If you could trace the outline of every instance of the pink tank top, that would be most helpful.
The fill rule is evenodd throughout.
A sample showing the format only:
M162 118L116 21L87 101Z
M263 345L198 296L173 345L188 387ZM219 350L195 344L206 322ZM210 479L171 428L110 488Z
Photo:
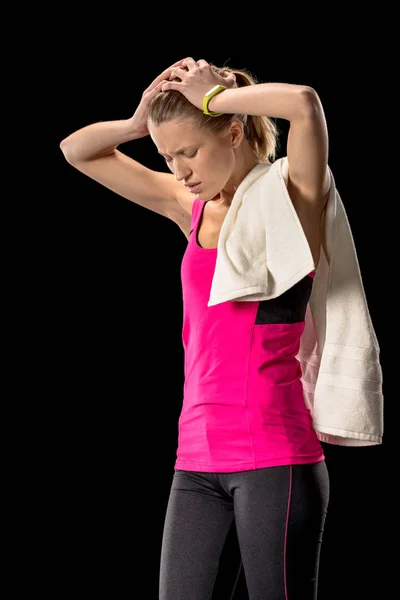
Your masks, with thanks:
M203 249L198 242L197 232L206 203L196 198L193 205L190 239L182 260L181 271L183 302L184 393L182 407L178 423L178 445L175 469L209 472L231 472L256 469L271 466L317 462L324 459L323 449L312 426L311 414L304 402L300 363L296 358L304 325L305 313L313 282L313 273L307 276L278 298L266 301L228 301L211 307L207 307L218 249Z

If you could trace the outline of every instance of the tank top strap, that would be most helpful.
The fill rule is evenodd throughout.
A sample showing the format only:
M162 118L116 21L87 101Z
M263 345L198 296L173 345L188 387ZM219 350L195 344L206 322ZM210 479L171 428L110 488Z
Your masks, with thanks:
M190 232L197 228L198 222L200 218L204 204L203 200L202 202L198 197L195 197L192 207L191 224L190 228Z

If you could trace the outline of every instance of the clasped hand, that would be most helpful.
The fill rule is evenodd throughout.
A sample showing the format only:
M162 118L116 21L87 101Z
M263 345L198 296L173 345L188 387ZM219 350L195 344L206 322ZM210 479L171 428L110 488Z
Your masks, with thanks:
M223 85L230 89L236 86L236 79L234 74L230 73L225 77L216 73L206 61L201 59L196 62L194 59L189 57L182 61L181 65L172 69L168 81L162 84L161 91L176 90L180 92L197 108L202 109L202 104L204 96L210 89L217 85Z

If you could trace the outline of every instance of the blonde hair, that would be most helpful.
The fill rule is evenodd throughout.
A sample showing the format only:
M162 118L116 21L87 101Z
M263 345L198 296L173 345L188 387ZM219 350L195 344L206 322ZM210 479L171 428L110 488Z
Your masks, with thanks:
M223 132L234 119L242 122L244 127L244 134L258 161L268 163L275 160L278 142L278 129L274 121L266 116L257 116L238 114L225 114L218 117L211 117L205 114L190 102L178 90L168 90L158 94L149 104L148 118L156 125L178 118L190 118L199 128L212 130L216 134ZM210 64L211 68L220 76L225 77L230 73L235 73L237 88L257 84L257 78L246 69L236 69L228 67L220 67Z

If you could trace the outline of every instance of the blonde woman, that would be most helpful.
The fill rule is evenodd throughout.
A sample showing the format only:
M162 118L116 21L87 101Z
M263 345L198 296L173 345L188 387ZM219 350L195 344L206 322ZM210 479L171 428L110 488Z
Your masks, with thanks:
M185 380L183 406L179 420L179 440L164 528L160 573L159 600L210 600L224 543L233 522L236 527L249 600L317 600L319 555L329 498L329 480L323 450L304 399L299 363L296 357L304 327L305 313L313 284L313 269L281 296L266 301L229 301L207 306L216 262L220 231L239 185L260 165L272 164L276 157L277 131L274 121L275 117L289 121L287 148L288 171L287 190L306 237L316 268L320 257L322 217L330 185L328 166L328 137L323 108L315 90L305 86L281 83L259 83L248 71L223 68L190 57L179 61L160 74L144 93L135 114L129 119L91 124L75 132L61 142L61 149L70 165L120 195L175 222L189 240L181 266L184 313L182 336L185 353ZM150 134L157 150L164 158L171 172L156 172L128 157L119 149L121 145ZM158 242L149 232L149 244Z

